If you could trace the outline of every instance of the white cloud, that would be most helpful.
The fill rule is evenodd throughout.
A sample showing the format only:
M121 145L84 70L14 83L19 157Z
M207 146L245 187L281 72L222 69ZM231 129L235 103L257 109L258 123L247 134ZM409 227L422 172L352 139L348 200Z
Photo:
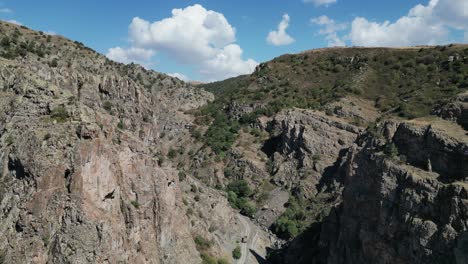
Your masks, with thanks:
M431 0L426 6L420 4L412 8L407 15L400 18L393 23L389 21L379 22L373 22L361 17L356 17L352 23L349 38L352 44L362 46L404 46L428 44L430 45L446 43L449 39L450 32L450 28L461 30L468 31L468 2L465 0Z
M252 59L245 60L241 60L243 52L239 45L235 44L231 44L224 47L221 52L220 52L210 59L202 62L201 67L200 73L204 76L207 81L221 80L240 75L251 73L254 71L258 63Z
M140 48L133 47L126 49L119 47L108 49L108 53L105 55L110 59L119 62L127 64L132 62L140 64L144 66L149 65L151 59L155 52L153 50L149 50Z
M202 6L198 4L182 9L172 9L172 16L152 23L136 16L132 21L129 27L129 39L131 48L162 53L182 64L187 64L197 68L202 75L208 79L217 79L221 77L232 77L239 74L245 74L250 73L255 69L251 67L252 62L257 63L252 60L242 60L242 49L237 45L233 43L236 41L236 33L235 28L231 26L223 14L211 10L207 10ZM236 46L240 51L235 53L227 51L232 45ZM222 63L232 63L236 63L236 68ZM127 54L121 57L128 59L132 57ZM124 53L120 50L113 50L121 55ZM216 64L216 68L211 67Z
M267 37L267 41L268 43L273 45L278 46L288 45L294 42L294 40L286 31L286 30L289 26L289 24L290 18L288 14L284 14L281 21L278 26L277 31L270 31Z
M468 30L468 1L464 0L442 0L434 1L434 0L430 2L435 2L434 11L434 16L442 21L446 24L459 29L463 29Z
M13 11L11 9L7 8L0 8L0 13L12 13Z
M303 0L304 3L314 3L316 7L317 6L323 6L321 5L327 6L329 5L337 2L337 0Z
M329 48L330 47L342 47L346 46L346 44L344 40L337 35L337 33L335 33L327 35L325 39L327 40Z
M338 23L332 19L324 15L322 15L322 16L311 19L311 23L316 24L323 27L319 30L319 35L326 35L325 39L327 40L328 44L329 47L344 46L347 44L338 36L337 32L345 30L347 28L347 24L343 23Z
M57 33L53 31L49 31L51 30L44 32L46 35L50 35L53 36L57 35Z
M172 77L177 78L183 81L189 81L189 77L183 74L179 73L169 73L168 75Z
M23 24L15 20L7 20L5 21L13 24L18 25L20 26L23 25Z

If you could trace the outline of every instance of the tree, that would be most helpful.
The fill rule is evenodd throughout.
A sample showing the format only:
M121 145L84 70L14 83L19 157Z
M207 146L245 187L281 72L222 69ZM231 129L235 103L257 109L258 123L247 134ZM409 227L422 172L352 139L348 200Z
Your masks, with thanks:
M3 47L6 47L10 46L10 39L6 36L2 39L1 44Z
M232 254L233 258L237 260L241 258L242 255L240 246L238 244L235 249L232 252Z
M398 154L398 149L394 143L390 143L392 144L387 144L384 151L385 154L390 157L393 158L397 157L399 153Z
M54 58L49 64L50 67L54 68L58 66L58 59L56 58Z
M168 157L169 159L173 159L177 156L177 152L176 150L171 148L168 153Z
M227 189L229 191L230 191L234 192L237 196L241 198L250 196L252 191L247 182L248 181L242 180L237 180L228 184Z

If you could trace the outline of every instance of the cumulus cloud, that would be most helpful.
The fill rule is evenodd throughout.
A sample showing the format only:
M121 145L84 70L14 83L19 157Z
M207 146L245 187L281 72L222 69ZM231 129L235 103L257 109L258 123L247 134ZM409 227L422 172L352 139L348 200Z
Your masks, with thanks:
M151 57L156 52L165 54L179 63L190 65L198 69L206 80L217 80L221 78L232 77L241 74L251 73L255 68L256 62L252 60L242 60L242 50L239 45L235 44L236 38L235 28L231 26L223 14L205 9L202 5L197 4L183 9L172 9L172 16L152 23L136 16L129 25L129 40L131 45L130 49L115 48L108 50L119 54L122 59L136 59L127 52L133 50L145 51L144 55L151 55L147 52L152 50L151 56L143 56L146 58Z
M281 22L280 22L276 31L270 31L266 39L268 43L273 45L278 46L288 45L294 42L294 40L286 31L286 30L289 26L290 18L288 14L284 14Z
M119 62L128 64L132 62L140 64L144 66L149 65L151 59L155 53L153 50L149 50L140 48L133 47L126 49L120 47L116 47L108 50L107 57L112 60Z
M209 81L220 80L229 78L235 76L251 73L254 71L258 63L252 59L245 60L241 60L243 52L239 45L231 44L226 46L218 53L212 58L208 60L202 62L201 67L200 73Z
M314 18L311 19L311 23L318 25L322 27L319 31L320 36L321 35L325 35L325 39L327 40L328 44L329 47L344 46L347 44L339 37L337 32L345 30L347 28L347 24L343 23L338 23L332 19L324 15L322 15L322 16Z
M362 17L355 18L351 26L349 37L352 44L362 46L403 46L427 44L437 44L446 43L449 38L451 28L461 30L468 31L468 2L465 0L432 0L426 5L417 5L410 10L407 15L400 18L394 22L387 21L381 22L374 22Z
M318 33L325 36L329 46L341 46L345 45L345 40L350 42L352 45L363 46L394 46L435 45L446 43L451 39L451 31L456 30L464 32L464 41L468 41L468 1L464 0L428 0L427 4L419 4L410 9L407 14L394 21L372 21L364 17L356 17L350 24L350 31L340 36L338 32L347 29L348 23L339 24L326 16L322 16L311 19L311 23L323 26Z
M434 5L433 11L435 17L444 23L458 29L468 30L468 1L464 0L444 0L434 1L434 0L430 2Z
M337 2L337 0L303 0L303 2L308 3L314 3L315 6L327 6L329 5Z
M189 77L183 74L179 73L169 73L168 75L172 77L178 78L179 79L183 81L189 81Z

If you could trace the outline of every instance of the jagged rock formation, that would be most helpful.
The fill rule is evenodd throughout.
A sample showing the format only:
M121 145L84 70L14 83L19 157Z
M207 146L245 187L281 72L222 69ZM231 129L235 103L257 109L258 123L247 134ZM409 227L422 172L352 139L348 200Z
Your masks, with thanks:
M176 171L158 166L157 151L163 151L156 137L167 129L180 137L188 120L177 109L198 107L210 99L210 95L194 89L170 77L158 75L154 88L146 89L139 83L119 72L119 68L105 58L71 43L58 55L58 65L52 67L43 61L48 60L31 53L21 59L0 61L1 87L5 87L1 92L0 157L1 185L0 228L3 239L0 246L3 258L9 263L118 263L176 263L198 257L181 203L181 193L178 185L168 184L177 181ZM133 67L147 78L153 78L156 73L150 73L139 67ZM25 29L20 29L21 35L35 34ZM67 41L54 36L52 43ZM6 28L12 25L2 24Z
M452 102L440 106L433 110L433 114L437 115L445 119L451 120L457 122L466 129L468 129L468 93L466 92L461 94L455 98Z
M462 56L447 62L447 56L455 52L468 53L464 46L409 49L330 49L283 56L259 66L254 74L203 86L218 96L170 77L133 65L116 64L79 43L2 22L0 26L0 143L0 236L0 262L13 263L218 263L233 262L232 251L239 246L241 253L240 263L263 263L269 254L269 261L280 263L466 263L468 258L468 153L466 80L451 73L463 74L467 60ZM435 116L426 117L438 97L444 97L432 111ZM416 74L414 67L432 74ZM375 89L377 80L384 86ZM287 241L278 240L272 231Z
M396 132L387 135L388 140L364 134L350 151L346 166L348 171L345 188L343 192L343 203L332 212L322 228L321 237L321 246L327 245L326 263L465 263L467 259L466 237L468 226L468 191L466 180L468 157L466 136L461 138L453 137L455 132L463 132L462 128L436 120L431 127L416 122L383 124L377 135L383 135L385 127L397 127ZM383 153L382 149L394 143L398 149L398 153ZM422 159L433 165L428 167L420 167ZM439 121L444 123L437 127ZM407 142L411 139L416 142Z
M194 240L196 234L209 236L210 221L194 227L195 220L203 217L197 214L190 223L183 192L188 184L182 180L177 165L167 158L169 152L192 141L189 131L194 118L185 112L199 107L214 99L213 95L165 75L146 70L140 66L117 64L77 43L72 42L58 36L49 36L3 22L0 25L5 38L16 35L1 51L5 58L0 58L0 215L0 259L7 263L198 263L202 262ZM236 240L240 240L245 228L220 193L214 193L206 203L224 204L223 209L212 212L222 214L227 219L219 235L220 239L214 241L213 252L229 259ZM36 47L16 55L17 47L26 42ZM269 237L259 231L255 238L261 242ZM252 237L258 230L251 228ZM267 240L258 244L266 247Z
M325 185L324 182L335 176L335 163L346 150L356 139L362 129L350 124L343 120L335 117L325 115L324 113L304 110L292 110L276 115L270 124L269 130L275 135L268 141L264 147L266 152L272 156L273 163L272 167L273 173L273 180L280 185L289 185L289 189L299 188L305 197L312 197L317 193L317 189ZM295 184L299 184L299 186L290 186Z

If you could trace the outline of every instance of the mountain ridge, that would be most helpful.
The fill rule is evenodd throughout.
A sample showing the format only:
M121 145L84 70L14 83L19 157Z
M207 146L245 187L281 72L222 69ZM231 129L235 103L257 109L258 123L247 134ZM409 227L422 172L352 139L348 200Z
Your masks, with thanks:
M0 242L0 262L11 263L296 263L465 263L467 258L468 200L468 148L467 45L457 45L409 49L329 49L319 52L284 55L259 65L253 74L214 83L193 86L175 78L133 65L115 63L79 43L1 22L0 30L0 233L5 239Z

